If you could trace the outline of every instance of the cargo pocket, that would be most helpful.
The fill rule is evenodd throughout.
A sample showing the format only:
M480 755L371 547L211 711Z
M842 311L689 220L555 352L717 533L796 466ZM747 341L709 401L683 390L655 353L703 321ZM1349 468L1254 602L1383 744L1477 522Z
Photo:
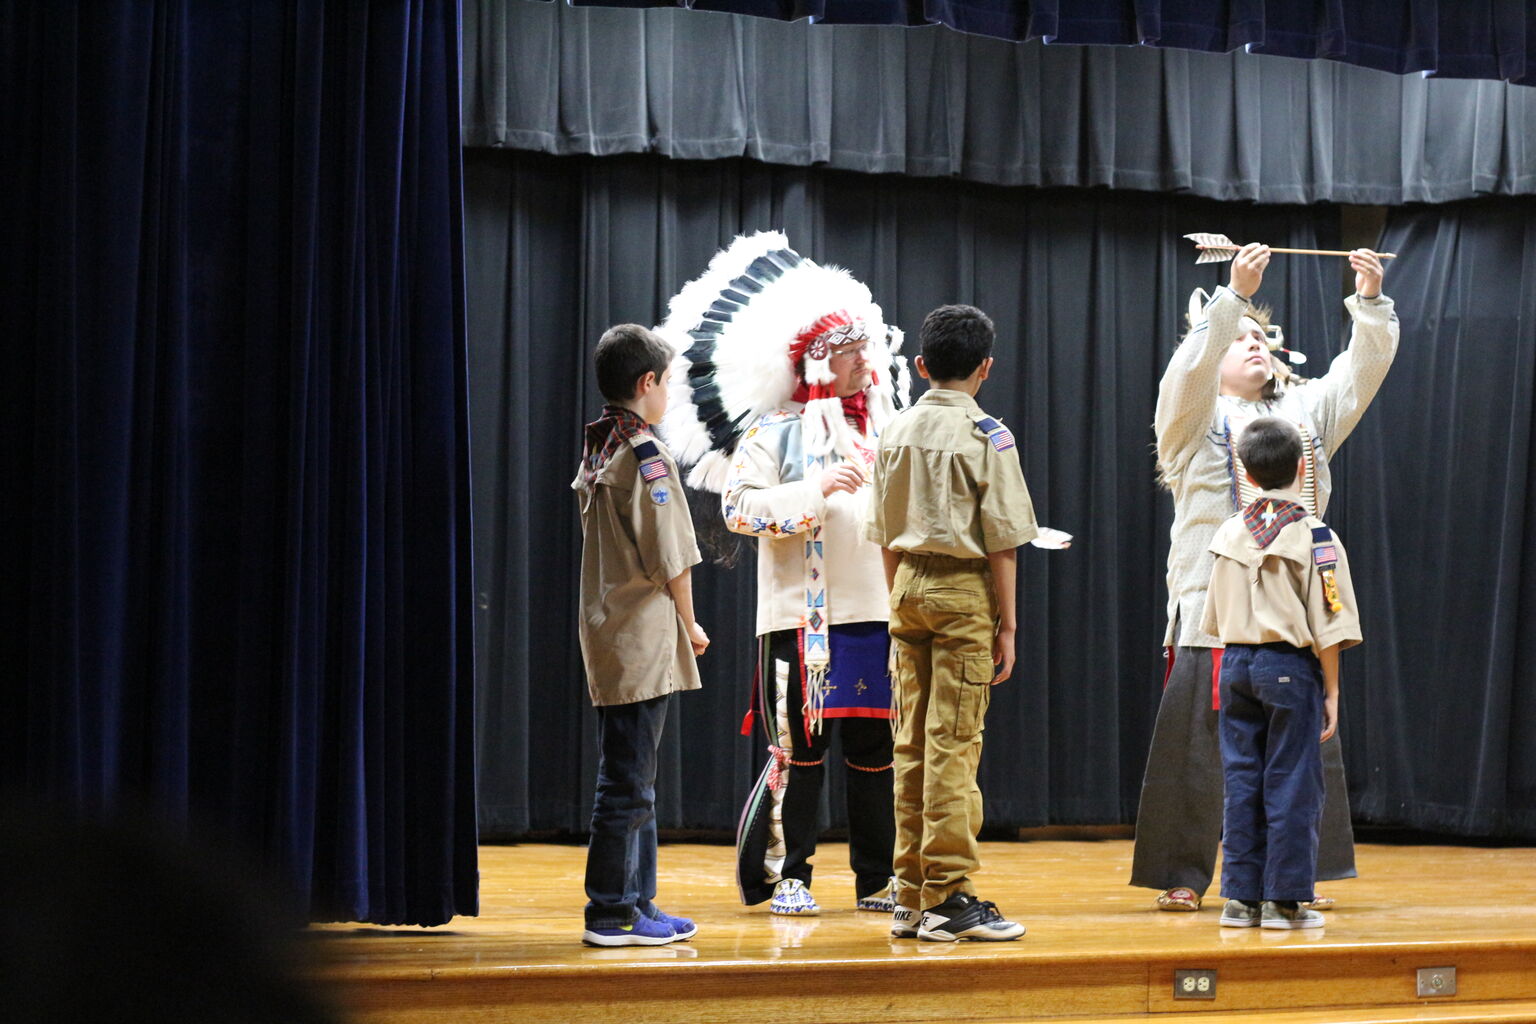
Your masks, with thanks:
M957 689L957 706L955 720L956 738L964 742L974 740L983 731L984 717L990 701L991 684L995 671L989 654L972 654L962 656L962 683Z

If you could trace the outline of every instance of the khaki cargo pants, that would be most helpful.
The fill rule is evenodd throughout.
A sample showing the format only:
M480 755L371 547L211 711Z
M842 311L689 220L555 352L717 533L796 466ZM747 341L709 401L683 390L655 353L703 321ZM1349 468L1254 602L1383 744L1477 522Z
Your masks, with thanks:
M977 834L982 824L982 800L976 777L994 669L992 654L996 617L996 600L991 571L985 559L965 560L939 555L903 554L891 595L890 631L895 665L893 697L899 709L894 751L896 839L894 857L898 904L923 911L942 902L958 890L975 895L968 876L978 867Z

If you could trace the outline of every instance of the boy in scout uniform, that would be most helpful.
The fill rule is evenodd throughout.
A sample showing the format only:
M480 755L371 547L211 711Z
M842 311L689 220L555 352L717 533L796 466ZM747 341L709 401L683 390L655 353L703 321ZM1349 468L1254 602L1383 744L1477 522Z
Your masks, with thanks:
M970 306L946 306L931 312L923 323L917 369L932 385L914 406L896 417L881 437L865 536L883 548L890 598L897 722L895 747L896 897L891 935L936 941L1016 939L1024 926L1005 919L992 902L979 900L969 877L978 868L977 834L982 823L982 801L976 778L990 687L1008 679L1014 667L1016 548L1036 537L1038 530L1011 432L981 410L973 397L992 369L993 324L985 314Z
M654 808L657 751L672 693L701 687L695 659L710 642L694 617L690 568L700 560L687 504L673 458L649 430L665 413L672 352L666 342L642 326L627 324L610 328L599 341L595 359L599 387L607 402L599 419L586 426L582 462L572 486L577 493L583 532L579 634L590 697L598 712L600 756L587 862L584 943L603 946L658 945L691 938L697 931L692 921L664 913L656 905L656 834Z
M1324 795L1321 743L1336 733L1338 708L1338 652L1362 640L1344 549L1330 529L1303 507L1299 488L1305 472L1301 434L1293 424L1276 416L1252 420L1236 445L1249 480L1263 492L1218 528L1209 549L1215 556L1200 629L1225 643L1220 679L1219 739L1225 779L1222 892L1227 898L1221 926L1290 929L1322 927L1323 915L1300 904L1312 899Z

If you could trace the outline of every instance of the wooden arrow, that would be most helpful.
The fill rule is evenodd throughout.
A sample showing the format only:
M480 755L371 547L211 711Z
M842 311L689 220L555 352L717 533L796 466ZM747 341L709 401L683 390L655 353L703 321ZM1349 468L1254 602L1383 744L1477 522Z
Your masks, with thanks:
M1196 264L1230 261L1235 256L1242 246L1223 235L1211 233L1192 233L1182 236L1195 243L1200 253ZM1348 251L1271 247L1270 252L1277 253L1339 256L1348 256L1352 253ZM1395 253L1377 253L1378 258L1384 260L1397 258Z

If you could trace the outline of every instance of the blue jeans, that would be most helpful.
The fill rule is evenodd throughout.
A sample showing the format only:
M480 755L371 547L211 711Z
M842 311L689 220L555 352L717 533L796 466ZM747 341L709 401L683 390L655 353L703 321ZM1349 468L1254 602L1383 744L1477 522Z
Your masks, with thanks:
M1221 665L1219 737L1225 778L1222 895L1247 901L1280 900L1306 901L1313 898L1324 788L1319 736L1322 730L1324 693L1321 666L1311 650L1279 643L1259 645L1227 645Z
M657 839L654 806L659 744L670 703L671 694L635 703L598 707L599 768L591 823L585 882L589 902L585 910L586 926L593 928L630 926L640 914L655 917Z

